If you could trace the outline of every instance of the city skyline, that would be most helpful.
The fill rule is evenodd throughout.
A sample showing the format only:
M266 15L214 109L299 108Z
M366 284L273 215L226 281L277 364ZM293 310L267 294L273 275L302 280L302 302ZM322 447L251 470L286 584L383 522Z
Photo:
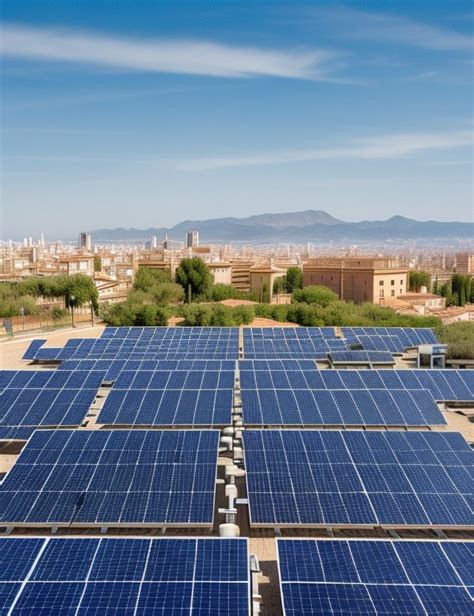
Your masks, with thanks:
M233 3L208 5L137 2L84 2L60 5L4 1L2 17L3 60L2 129L3 238L34 235L47 230L49 236L74 236L78 230L111 227L170 227L184 220L320 209L344 220L382 220L398 215L421 219L472 221L472 11L469 3L424 2L374 3L314 4L259 3L246 7Z

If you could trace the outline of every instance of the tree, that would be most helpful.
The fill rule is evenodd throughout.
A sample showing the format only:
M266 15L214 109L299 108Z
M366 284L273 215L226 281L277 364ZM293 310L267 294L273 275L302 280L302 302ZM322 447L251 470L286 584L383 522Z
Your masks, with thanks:
M176 271L176 282L182 286L186 295L186 301L189 303L198 296L207 297L210 291L212 285L213 279L211 272L203 260L197 257L182 259Z
M136 273L134 278L133 287L134 290L140 290L148 293L152 291L152 288L159 284L171 282L171 278L168 272L166 271L153 268L140 267Z
M469 275L454 274L451 279L451 286L454 298L455 305L463 306L470 301L471 295L471 279Z
M420 292L421 287L426 287L430 292L431 284L431 276L428 272L420 271L409 271L409 290L413 292Z
M184 300L184 289L179 285L172 282L166 282L164 283L158 284L152 287L150 295L153 301L160 306L166 306L170 304L178 304Z
M95 255L94 258L94 272L101 272L102 267L101 258L99 255Z
M292 267L287 270L285 278L286 286L286 293L292 293L298 289L303 289L303 273L301 269L296 267Z
M93 310L97 313L98 305L98 292L93 279L82 274L74 274L76 275L66 277L65 291L66 303L67 306L71 305L72 298L74 295L74 306L80 306L86 303L90 303Z
M440 341L448 345L447 356L450 359L474 359L474 324L471 320L467 322L459 322L446 325L442 325L437 328L437 335Z
M319 285L313 285L315 286L310 286L294 291L292 298L292 303L298 303L317 304L322 306L326 306L338 300L338 295L326 287Z
M282 276L275 279L273 286L273 292L274 294L278 294L285 293L287 288L286 280L286 276Z

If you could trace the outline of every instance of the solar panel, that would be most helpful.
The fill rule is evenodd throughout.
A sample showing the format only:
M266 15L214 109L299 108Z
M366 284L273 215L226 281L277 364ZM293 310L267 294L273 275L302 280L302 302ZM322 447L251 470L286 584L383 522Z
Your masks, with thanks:
M474 517L468 501L473 498L471 473L473 467L474 453L460 434L447 432L343 431L247 430L243 433L251 526L378 526L453 527L474 528Z
M1 604L5 614L57 614L62 613L87 614L179 614L183 616L194 614L210 614L244 616L250 614L250 592L247 539L177 538L27 538L9 537L0 539L0 550L2 562L0 569L0 590Z
M234 374L233 362L226 362L226 368L232 366L231 370L221 369L217 362L213 362L215 369L162 369L160 364L153 370L131 370L123 369L118 376L98 417L98 422L102 424L137 425L180 425L223 426L230 425L233 402Z
M46 339L36 339L31 342L23 356L23 359L30 359L28 360L34 359L39 350L47 341Z
M383 374L393 371L315 370L313 362L306 362L291 360L276 361L272 360L243 360L239 362L240 384L244 424L258 426L262 425L279 426L287 425L330 426L418 426L441 425L446 423L431 393L417 380L405 388L400 380L398 387L391 382L386 384L383 379ZM292 370L285 369L285 363L292 361Z
M369 350L370 351L354 350L350 350L348 351L332 351L328 356L332 364L336 365L341 364L345 365L350 364L383 364L392 365L396 363L391 352L387 351Z
M472 615L474 555L473 545L466 542L440 541L332 540L292 539L278 539L277 544L281 594L285 616L305 614L319 615L334 614L451 614Z
M327 353L333 350L346 348L344 341L336 336L333 328L304 327L284 327L280 328L243 328L244 344L244 358L252 359L326 359Z
M5 434L15 428L39 427L76 426L82 423L91 405L94 401L103 378L103 372L77 371L73 372L39 371L28 371L0 371L0 428Z
M239 328L218 328L150 327L148 328L115 328L99 339L90 338L69 340L62 349L57 349L46 357L42 353L43 349L39 349L33 359L52 359L59 360L82 359L125 360L132 359L136 360L143 359L151 360L170 359L213 359L229 360L239 358Z
M0 491L0 524L73 525L117 525L121 526L212 525L214 508L217 456L219 431L183 431L105 430L85 431L58 430L54 431L36 431L31 437L16 462L3 481Z
M374 327L341 327L342 336L346 339L349 344L361 344L365 350L388 350L395 353L401 353L410 348L423 344L435 344L439 343L433 331L428 328Z

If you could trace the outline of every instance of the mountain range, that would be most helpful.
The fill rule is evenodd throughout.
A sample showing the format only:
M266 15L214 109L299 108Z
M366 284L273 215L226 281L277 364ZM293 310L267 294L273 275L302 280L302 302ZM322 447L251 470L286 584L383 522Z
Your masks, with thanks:
M400 216L394 216L386 220L374 221L347 222L340 220L321 210L309 210L300 212L264 214L241 218L230 217L202 220L186 220L170 228L160 227L144 229L129 228L101 229L91 231L94 242L139 241L155 236L160 240L167 234L169 239L184 240L186 231L195 230L199 232L201 243L228 243L232 242L247 243L296 243L340 240L365 241L408 239L461 238L474 238L474 223L456 222L418 221Z

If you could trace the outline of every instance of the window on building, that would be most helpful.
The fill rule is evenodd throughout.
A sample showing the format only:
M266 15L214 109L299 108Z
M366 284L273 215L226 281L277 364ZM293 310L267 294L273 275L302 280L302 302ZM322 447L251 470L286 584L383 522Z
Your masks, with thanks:
M379 286L383 286L384 285L384 281L382 280L379 281Z
M384 296L384 291L382 288L379 292L379 297L383 298Z
M395 284L395 280L391 280L391 285L394 286Z
M330 280L333 281L333 276L332 277L331 275Z
M402 280L400 280L400 285L402 285L403 287L404 281Z
M395 291L393 290L391 290L391 296L394 297L395 295Z

